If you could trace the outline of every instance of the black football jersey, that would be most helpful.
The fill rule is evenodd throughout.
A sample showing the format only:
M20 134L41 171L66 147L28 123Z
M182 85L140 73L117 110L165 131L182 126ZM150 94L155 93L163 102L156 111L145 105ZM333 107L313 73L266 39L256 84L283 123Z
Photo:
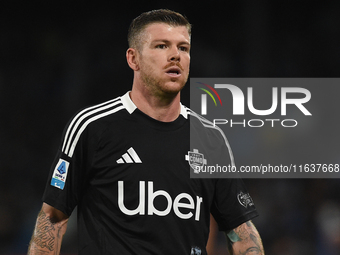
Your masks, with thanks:
M74 116L64 130L62 142L52 167L43 197L43 201L69 215L78 205L78 233L79 255L106 254L128 255L161 254L206 254L206 245L209 232L210 212L214 216L221 230L228 231L258 215L253 203L243 203L240 197L246 195L250 198L242 180L235 178L190 178L190 174L198 166L208 162L213 164L215 159L222 157L225 164L234 164L229 144L221 131L213 127L205 120L181 104L181 115L174 122L160 122L141 112L132 102L128 92L123 96L101 104L84 109Z

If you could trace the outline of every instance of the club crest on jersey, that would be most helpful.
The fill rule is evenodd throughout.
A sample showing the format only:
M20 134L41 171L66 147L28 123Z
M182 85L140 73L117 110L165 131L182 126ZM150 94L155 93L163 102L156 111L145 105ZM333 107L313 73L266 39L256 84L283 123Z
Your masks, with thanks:
M197 247L193 247L192 246L190 255L201 255L201 249L200 248L196 246Z
M185 160L189 162L189 164L194 171L194 173L198 174L202 169L205 164L207 164L207 160L205 159L203 154L198 151L197 149L193 149L193 151L188 151L188 153L189 154L185 155Z
M65 185L69 164L70 163L62 159L59 159L58 163L57 163L53 173L51 181L51 185L60 189L63 190Z
M240 204L246 208L249 206L253 206L254 204L252 199L249 194L250 193L246 193L246 194L241 191L237 196L237 198Z

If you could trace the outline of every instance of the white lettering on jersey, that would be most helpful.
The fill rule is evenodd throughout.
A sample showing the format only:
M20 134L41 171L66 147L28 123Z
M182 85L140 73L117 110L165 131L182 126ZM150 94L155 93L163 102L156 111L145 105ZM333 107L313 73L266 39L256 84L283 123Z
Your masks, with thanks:
M194 215L193 212L195 213L195 220L199 222L200 216L200 212L201 204L203 201L203 197L196 196L196 205L192 196L186 193L181 193L176 196L173 201L171 197L167 191L161 190L154 191L152 180L148 182L148 190L146 193L145 186L145 182L140 180L139 185L139 206L135 209L127 209L124 204L124 181L118 181L118 205L120 209L124 214L129 215L145 215L145 200L146 202L145 193L149 197L147 198L148 202L147 214L150 215L166 216L170 213L172 206L174 212L179 218L184 219L190 219ZM154 199L158 196L163 196L167 201L167 207L162 211L155 208L154 203ZM187 213L182 213L180 208L185 208L194 210Z
M124 190L123 183L124 182L120 181L118 183L118 204L121 211L127 215L134 215L138 213L141 215L144 215L145 213L145 183L144 181L140 181L139 184L140 191L139 192L139 204L137 208L133 210L131 210L127 209L124 205Z
M149 181L148 184L148 215L151 215L155 214L159 216L165 216L169 214L171 210L172 200L172 199L169 194L165 191L161 190L159 190L155 192L153 190L153 182ZM166 209L164 211L160 211L155 208L153 203L154 199L158 196L164 196L167 200L168 204Z

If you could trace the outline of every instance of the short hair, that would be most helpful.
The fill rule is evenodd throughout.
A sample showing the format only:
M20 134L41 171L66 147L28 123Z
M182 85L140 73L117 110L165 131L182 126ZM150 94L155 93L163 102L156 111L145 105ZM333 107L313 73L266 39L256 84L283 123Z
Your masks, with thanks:
M161 9L157 10L153 10L148 12L144 12L133 20L130 25L128 32L128 41L129 47L134 48L141 51L141 37L146 27L151 24L158 23L165 23L172 26L186 26L190 37L191 33L191 25L186 17L181 14L177 12L166 9Z

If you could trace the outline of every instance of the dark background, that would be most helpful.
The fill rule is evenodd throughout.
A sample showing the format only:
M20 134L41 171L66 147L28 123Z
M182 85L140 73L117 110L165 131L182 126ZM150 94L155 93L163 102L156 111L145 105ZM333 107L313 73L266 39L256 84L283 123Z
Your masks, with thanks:
M193 26L191 61L191 77L339 77L340 59L339 37L340 33L340 2L336 1L237 1L205 1L201 2L175 1L164 3L157 1L126 1L122 3L97 1L93 5L72 1L13 1L9 4L0 4L0 114L1 118L0 133L1 152L0 157L0 254L25 254L40 206L41 200L49 169L60 141L63 128L74 113L85 106L102 102L123 94L131 88L133 75L125 60L127 28L132 19L144 11L161 8L168 8L180 12L188 17ZM245 179L261 216L254 221L261 234L267 254L320 254L324 255L339 254L340 246L340 204L339 179ZM63 244L63 254L76 253L75 222L72 217ZM325 154L337 148L338 144L334 142L331 146L320 143ZM235 147L235 158L240 157L242 150L235 140L231 145ZM189 106L189 92L187 88L183 92L183 103ZM254 147L246 153L261 153L261 147ZM327 118L337 118L337 109ZM335 142L339 138L337 130L333 130ZM270 135L263 134L267 140L271 142ZM313 148L306 148L306 154ZM284 150L290 151L289 144ZM224 254L218 250L214 254ZM275 141L271 146L275 149Z

